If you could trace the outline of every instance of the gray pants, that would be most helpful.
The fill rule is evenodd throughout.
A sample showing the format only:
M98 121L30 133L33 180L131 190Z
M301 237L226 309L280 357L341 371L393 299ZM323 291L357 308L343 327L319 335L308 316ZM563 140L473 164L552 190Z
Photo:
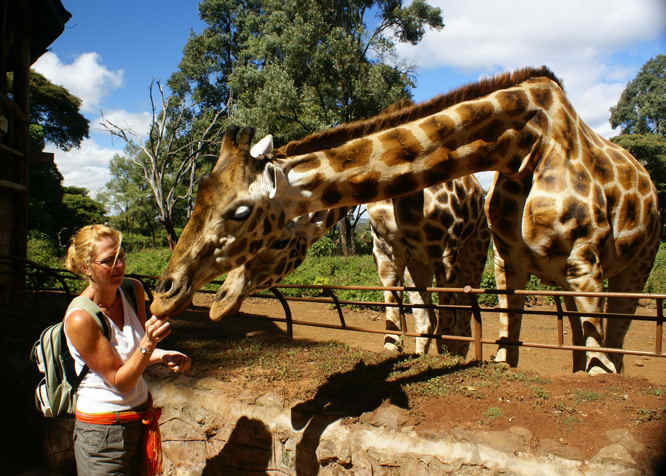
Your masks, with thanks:
M143 458L142 445L144 427L140 421L119 424L105 425L93 424L76 421L73 435L75 456L78 476L85 476L119 475L128 476L137 476L141 474Z

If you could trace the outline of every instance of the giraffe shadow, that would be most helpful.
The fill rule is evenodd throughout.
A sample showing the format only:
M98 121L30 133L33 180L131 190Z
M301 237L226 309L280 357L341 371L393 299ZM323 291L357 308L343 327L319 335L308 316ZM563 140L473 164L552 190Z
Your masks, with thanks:
M231 475L238 476L250 474L257 475L267 475L268 466L272 453L272 436L265 424L260 420L242 416L237 422L227 442L220 452L212 458L208 459L202 472L202 476Z
M291 410L291 421L293 429L300 430L305 428L301 439L296 448L296 471L299 476L318 475L319 467L316 451L323 433L330 424L338 420L350 417L358 417L365 413L374 411L385 401L404 409L409 408L409 400L402 386L412 383L422 382L436 377L454 373L479 364L474 363L460 364L440 369L428 369L415 374L393 379L390 375L405 369L412 357L408 355L400 355L369 366L362 361L356 364L352 370L331 375L319 388L313 398L295 405Z

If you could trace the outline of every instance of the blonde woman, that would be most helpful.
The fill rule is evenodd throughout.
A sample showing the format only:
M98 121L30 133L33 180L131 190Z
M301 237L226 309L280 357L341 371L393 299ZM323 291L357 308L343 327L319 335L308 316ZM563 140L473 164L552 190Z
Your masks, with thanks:
M147 386L142 374L149 365L160 363L165 364L175 372L184 372L190 368L190 358L182 353L156 347L171 331L169 320L152 317L146 321L144 289L138 281L125 278L125 257L121 248L122 236L119 231L104 225L90 225L82 228L73 237L67 252L65 268L88 279L88 285L70 305L65 316L65 331L68 347L76 363L76 370L79 374L86 365L89 369L78 388L75 417L74 448L78 474L91 476L111 474L138 475L147 467L159 472L159 411L153 408ZM95 313L99 316L98 308L106 322L107 333L102 329L91 314ZM136 312L122 288L134 289ZM129 281L121 288L124 278Z

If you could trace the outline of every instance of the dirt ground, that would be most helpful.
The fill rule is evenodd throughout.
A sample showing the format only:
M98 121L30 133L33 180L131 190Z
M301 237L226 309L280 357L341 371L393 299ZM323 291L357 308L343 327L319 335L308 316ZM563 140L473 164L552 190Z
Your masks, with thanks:
M455 390L441 396L408 393L404 426L412 426L421 433L432 436L470 431L490 431L521 427L531 431L530 446L571 458L590 458L618 439L632 438L639 443L630 454L642 467L647 468L663 455L666 433L666 358L625 356L625 375L591 376L571 373L571 351L521 348L519 367L515 370L490 364L482 367L461 365L458 370L437 373L443 385ZM299 325L294 325L295 342L343 342L349 346L378 354L379 359L390 359L390 354L383 351L383 335ZM268 326L252 324L251 316L285 318L280 302L271 299L249 298L242 306L238 317L229 319L224 325L236 328L249 338L270 332L285 333L286 325L281 322ZM556 321L553 317L525 315L520 339L527 342L557 344ZM289 302L294 320L339 326L338 312L328 304ZM634 321L625 341L625 349L654 351L656 329L653 322ZM370 310L351 311L345 308L344 315L347 326L379 330L384 330L384 314ZM308 367L300 379L285 382L285 394L303 396L323 389L312 389L314 367ZM484 313L483 334L487 339L497 336L497 318L495 313ZM276 391L281 379L257 379L246 377L244 386L266 387ZM211 300L211 295L198 295L193 304L204 307ZM483 356L487 362L495 350L495 345L484 345ZM365 373L370 385L390 385L389 379L383 374L376 384ZM341 411L341 417L358 418L362 412ZM328 406L343 405L344 397L329 399ZM202 313L200 326L220 327L220 323L204 323L206 315ZM654 309L639 308L638 314L654 314ZM565 344L570 344L570 332L565 322ZM413 351L413 338L408 338L407 352ZM413 331L413 324L408 314L408 328ZM384 392L379 399L391 397L390 392ZM308 403L314 405L314 396Z

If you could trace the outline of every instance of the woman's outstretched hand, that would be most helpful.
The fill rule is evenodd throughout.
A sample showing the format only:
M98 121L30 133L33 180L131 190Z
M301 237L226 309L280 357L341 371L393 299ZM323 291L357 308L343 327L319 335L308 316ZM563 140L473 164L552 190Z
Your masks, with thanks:
M190 357L180 352L171 350L163 350L162 361L169 369L176 373L182 373L188 370L191 365L191 361Z

